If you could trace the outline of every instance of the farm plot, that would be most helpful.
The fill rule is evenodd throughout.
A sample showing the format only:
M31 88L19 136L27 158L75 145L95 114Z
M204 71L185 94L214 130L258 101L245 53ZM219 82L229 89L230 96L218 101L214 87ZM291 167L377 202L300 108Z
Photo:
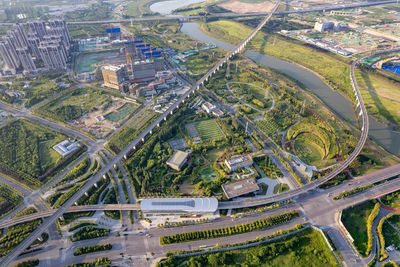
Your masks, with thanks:
M213 120L208 120L196 122L195 121L194 126L199 134L200 137L202 141L208 141L216 139L222 138L225 136L221 129L215 120L211 119Z

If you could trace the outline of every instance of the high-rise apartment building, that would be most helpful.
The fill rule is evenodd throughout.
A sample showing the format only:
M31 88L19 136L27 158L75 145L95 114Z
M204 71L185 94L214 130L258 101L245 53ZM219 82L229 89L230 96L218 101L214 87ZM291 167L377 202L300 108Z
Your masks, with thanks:
M29 50L26 46L25 48L18 48L17 50L17 54L22 65L24 73L31 73L35 71L36 71L36 67L33 61L30 52L29 54Z
M70 45L70 36L65 21L59 20L51 21L47 24L44 22L29 22L25 25L29 30L29 34L26 33L24 25L16 24L14 30L10 30L0 43L0 53L11 72L14 73L22 67L23 73L30 73L36 70L35 62L42 60L47 70L60 70L66 68Z

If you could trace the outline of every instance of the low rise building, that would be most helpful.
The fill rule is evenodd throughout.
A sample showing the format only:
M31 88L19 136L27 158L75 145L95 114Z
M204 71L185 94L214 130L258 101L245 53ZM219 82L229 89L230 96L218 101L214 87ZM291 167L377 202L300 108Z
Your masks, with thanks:
M182 170L181 169L187 161L190 154L183 151L177 150L172 156L166 163L169 166L174 169L178 171Z
M80 146L80 145L78 142L69 140L65 140L58 144L52 147L56 150L56 151L64 157L68 155L79 148Z
M154 215L161 216L167 216L183 214L200 215L208 214L212 214L216 212L218 208L218 202L216 198L159 198L157 199L143 199L141 202L141 210L144 216L146 217Z
M221 186L224 192L225 196L229 199L248 194L254 192L258 191L260 188L259 186L256 182L254 178L248 178L244 179L233 182L226 184L224 184Z
M225 162L226 165L230 171L234 171L238 169L239 168L248 167L252 165L253 163L252 157L249 155L237 155L230 158L231 159L226 159Z

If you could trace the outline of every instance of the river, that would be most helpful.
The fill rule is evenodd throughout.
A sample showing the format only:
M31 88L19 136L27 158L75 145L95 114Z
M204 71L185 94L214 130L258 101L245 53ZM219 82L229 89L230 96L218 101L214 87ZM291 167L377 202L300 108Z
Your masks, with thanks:
M158 13L162 15L170 15L174 10L184 6L187 6L192 4L204 2L206 0L167 0L169 1L164 1L153 3L155 4L150 5L150 10L153 12Z
M322 81L320 77L314 73L300 66L266 55L261 54L255 51L247 50L244 54L247 57L258 63L267 67L275 69L297 80L302 83L311 90L331 109L351 124L356 126L356 121L354 111L351 102L342 95L336 91L334 91ZM392 131L390 127L379 122L371 116L369 116L370 127L369 136L382 146L388 151L400 157L400 133ZM191 23L183 23L181 30L181 32L197 40L207 43L214 43L217 47L229 50L235 46L212 37L199 30L197 23L189 22Z

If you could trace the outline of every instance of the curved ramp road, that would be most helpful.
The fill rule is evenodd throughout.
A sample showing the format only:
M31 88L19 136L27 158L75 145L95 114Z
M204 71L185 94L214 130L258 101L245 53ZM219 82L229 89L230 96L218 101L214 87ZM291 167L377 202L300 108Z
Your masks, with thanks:
M221 66L222 66L231 58L242 51L247 43L250 41L272 16L273 12L275 12L281 2L279 0L270 14L269 13L251 33L238 45L233 49L211 69L198 81L173 104L169 108L147 127L126 147L116 156L109 161L99 172L90 178L88 182L69 199L64 204L64 205L57 210L49 217L34 231L12 251L8 255L4 257L0 263L0 266L7 266L34 241L53 223L75 203L80 197L82 195L100 179L115 165L135 149L137 145L145 141L146 135L151 135L153 130L161 124L164 119L165 121L170 113L171 116L178 107L183 104L188 97L197 90L217 72Z

